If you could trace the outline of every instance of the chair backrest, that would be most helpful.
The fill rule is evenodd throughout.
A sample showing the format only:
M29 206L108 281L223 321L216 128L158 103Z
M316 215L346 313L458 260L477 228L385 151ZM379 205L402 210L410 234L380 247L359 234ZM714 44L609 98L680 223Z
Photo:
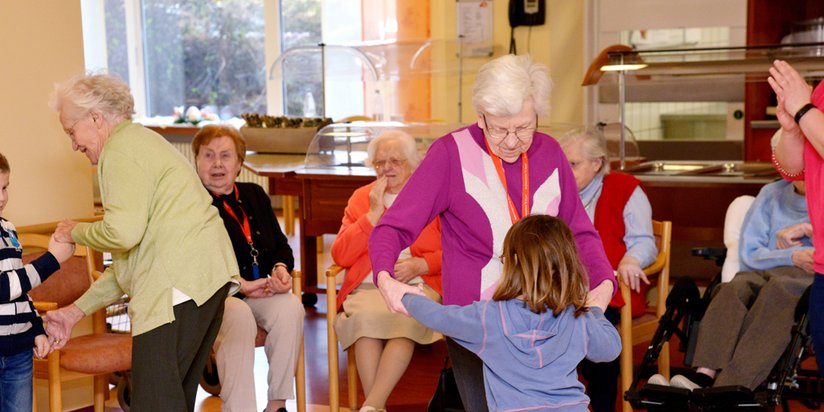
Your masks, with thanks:
M92 274L95 268L94 258L89 248L82 246L77 246L73 257L62 263L61 268L40 285L32 289L29 293L32 300L43 302L55 302L59 308L71 304L87 290L93 281ZM38 257L48 248L49 235L26 233L19 233L19 239L24 252L24 262L28 262Z
M738 197L732 201L728 207L725 217L724 230L724 243L727 250L721 273L721 282L729 282L739 271L740 264L739 249L740 234L744 219L755 198L755 197L748 195Z

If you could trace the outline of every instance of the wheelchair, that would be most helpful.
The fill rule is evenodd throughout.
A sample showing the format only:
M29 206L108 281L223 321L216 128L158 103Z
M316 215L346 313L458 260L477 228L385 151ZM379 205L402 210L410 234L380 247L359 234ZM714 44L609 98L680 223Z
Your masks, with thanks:
M664 344L674 335L680 338L679 350L685 353L685 364L691 365L697 338L697 331L713 291L721 283L720 274L710 284L702 297L696 284L690 278L681 278L675 284L667 299L665 315L660 319L658 328L643 357L639 369L634 375L630 389L624 393L624 398L635 409L653 411L773 411L780 405L783 411L790 411L789 400L795 400L812 409L818 409L824 401L824 380L817 370L806 370L801 368L802 361L811 355L812 351L807 319L809 288L803 294L796 308L790 342L765 382L754 390L741 386L710 387L691 391L680 388L650 384L639 385L641 381L653 373L655 364ZM705 249L694 250L692 254L722 262L726 251L722 249Z

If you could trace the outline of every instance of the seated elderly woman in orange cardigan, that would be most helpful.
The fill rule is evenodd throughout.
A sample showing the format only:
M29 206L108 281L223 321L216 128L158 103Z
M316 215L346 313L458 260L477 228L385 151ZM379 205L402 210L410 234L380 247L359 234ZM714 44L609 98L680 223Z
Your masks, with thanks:
M335 263L347 269L337 302L339 312L334 328L344 349L354 345L358 370L366 398L360 412L384 410L388 397L405 371L411 359L415 344L429 344L442 337L412 318L389 312L379 291L372 282L373 277L367 245L370 234L380 218L391 205L420 161L414 138L402 131L387 131L371 141L367 149L369 162L375 169L377 176L376 181L357 189L349 199L341 227L331 251ZM421 284L427 296L439 303L441 292L441 245L439 219L428 225L413 244L402 253L395 266L397 279L410 284Z

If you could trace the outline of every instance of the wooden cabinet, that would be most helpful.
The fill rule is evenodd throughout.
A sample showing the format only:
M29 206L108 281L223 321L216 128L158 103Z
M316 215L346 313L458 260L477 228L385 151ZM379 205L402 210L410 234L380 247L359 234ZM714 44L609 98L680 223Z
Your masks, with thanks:
M818 0L788 0L784 1L766 0L749 0L747 14L747 46L779 45L784 36L792 32L794 23L824 16L824 1ZM744 160L751 161L770 161L770 139L778 128L776 123L773 127L765 126L758 127L758 123L769 118L766 113L767 107L776 105L774 93L766 82L766 77L748 79L745 86L745 135Z

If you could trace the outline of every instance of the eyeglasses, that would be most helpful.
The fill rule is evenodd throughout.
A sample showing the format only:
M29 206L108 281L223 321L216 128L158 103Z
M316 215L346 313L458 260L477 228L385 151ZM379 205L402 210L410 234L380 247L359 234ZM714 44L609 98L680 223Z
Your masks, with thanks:
M484 113L482 115L487 133L489 137L497 141L502 141L512 133L520 140L522 141L531 137L537 128L538 119L536 115L535 122L536 126L527 126L519 127L512 131L506 128L490 127Z
M402 159L390 158L386 160L381 160L372 162L373 166L377 169L382 169L389 165L395 167L399 167L408 160L406 159Z
M70 128L64 129L64 131L69 137L73 139L75 134L75 130L74 129L76 125L80 122L84 120L90 115L91 115L94 121L94 115L91 111L79 119L74 122Z

